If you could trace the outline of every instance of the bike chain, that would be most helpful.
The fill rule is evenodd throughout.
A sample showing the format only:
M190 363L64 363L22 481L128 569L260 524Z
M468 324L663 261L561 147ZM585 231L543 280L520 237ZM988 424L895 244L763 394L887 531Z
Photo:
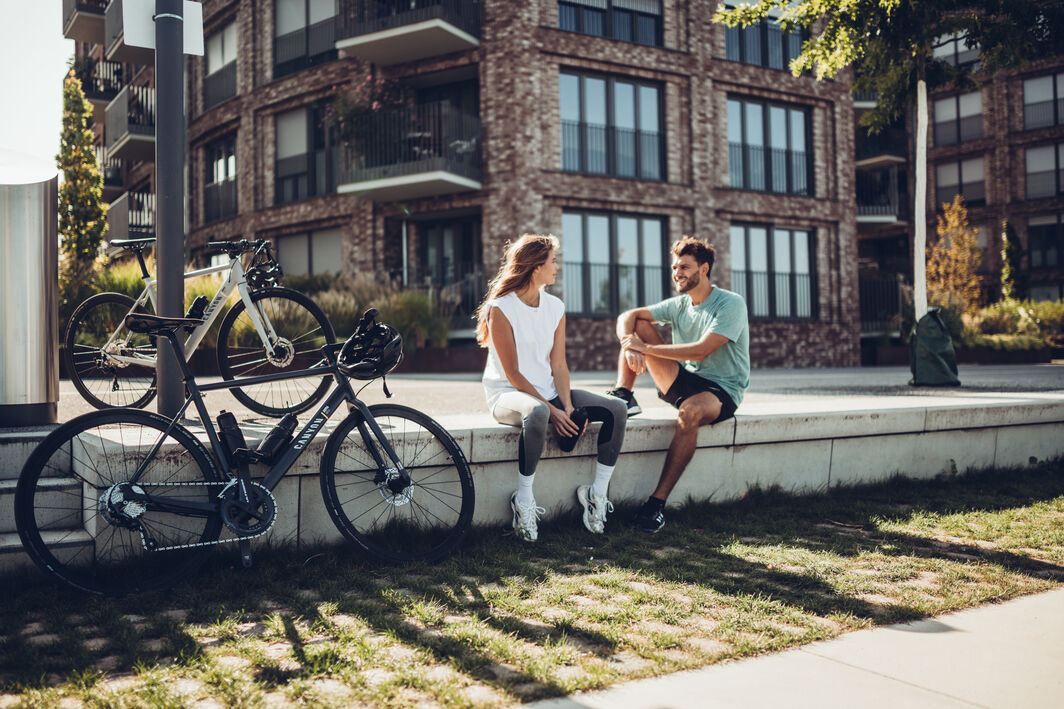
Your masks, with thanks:
M266 534L271 530L277 515L267 528L256 534L244 536L239 536L229 539L219 539L211 541L159 547L150 549L142 527L138 529L144 549L149 552L155 552L212 546L254 539ZM226 481L186 482L154 483L150 487L158 487L223 486L222 492L236 483L238 479L234 478ZM266 487L261 488L272 498L272 493Z

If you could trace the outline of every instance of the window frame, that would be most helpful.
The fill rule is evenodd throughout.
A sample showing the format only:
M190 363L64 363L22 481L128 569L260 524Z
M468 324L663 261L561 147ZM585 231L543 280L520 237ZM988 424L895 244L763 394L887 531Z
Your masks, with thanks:
M1024 152L1025 199L1053 199L1064 195L1064 142L1052 143L1026 146ZM1054 180L1054 188L1051 194L1031 195L1030 176L1028 156L1031 150L1050 148L1053 156L1054 166L1052 172Z
M956 194L960 194L964 199L967 206L971 207L978 206L985 206L988 202L986 190L986 155L980 155L976 157L960 157L935 163L935 180L936 200L940 202L951 201ZM965 185L976 185L976 181L965 183L963 163L979 159L982 163L983 178L979 181L982 185L983 196L972 200L965 192ZM938 168L948 165L955 165L957 169L958 179L956 186L956 191L946 195L942 194L942 186L938 177Z
M566 147L565 124L571 122L564 119L558 120L561 127L561 168L563 172L590 176L653 182L668 182L665 121L665 84L658 82L647 81L621 75L604 74L563 68L558 72L559 102L559 118L562 114L562 102L561 89L563 76L571 76L578 80L577 100L580 118L577 122L578 150L578 168L569 170L565 164ZM605 85L605 146L606 166L604 172L593 172L589 170L589 149L588 130L591 126L586 119L585 83L587 79L603 81ZM631 85L633 89L633 122L635 122L634 175L619 174L617 168L617 130L615 90L618 82ZM641 138L645 135L653 139L653 133L641 129L642 103L641 88L653 89L657 95L656 121L658 126L656 139L658 162L657 168L659 177L643 177L644 167Z
M725 60L778 71L790 71L789 63L800 54L803 45L810 37L809 30L799 27L796 31L786 32L779 26L783 59L781 67L772 66L770 54L769 25L779 25L775 18L767 17L756 24L745 27L725 27ZM755 62L748 56L751 50L748 46L748 32L757 31L760 55ZM798 45L798 53L791 55L790 38L797 35ZM737 57L731 56L733 46ZM727 5L726 9L734 9L734 5Z
M1043 128L1064 125L1064 71L1024 78L1024 130L1037 130ZM1030 126L1028 107L1036 105L1043 102L1036 103L1027 101L1028 89L1027 82L1049 78L1052 92L1051 102L1052 122Z
M314 271L313 267L315 262L314 253L315 236L331 232L338 232L339 238L341 260L343 251L343 229L340 224L330 227L319 228L279 235L273 238L274 253L279 264L283 258L283 240L294 240L297 236L304 240L307 268L306 272L300 272L289 267L282 269L286 274L311 276L329 274L338 275L343 273L343 264L341 263L339 269L331 270Z
M668 217L663 215L578 209L565 209L562 216L578 216L581 220L581 260L574 262L565 259L566 245L573 236L562 231L563 283L566 271L572 268L579 268L579 278L581 285L580 304L572 302L571 293L563 291L566 316L589 318L615 318L620 314L619 267L634 265L619 263L617 257L618 219L633 219L637 221L637 262L634 266L636 270L636 307L647 304L647 269L654 267L643 265L647 238L643 223L654 220L660 225L661 287L662 300L670 296L670 278L668 242ZM605 217L608 221L609 264L593 263L588 257L588 221L589 217ZM591 267L605 265L608 269L609 299L607 311L594 310L591 298Z
M743 229L744 269L736 269L733 262L729 264L732 278L732 290L739 293L746 301L750 320L792 322L819 322L819 294L816 255L816 227L787 227L765 222L741 222L729 223L729 241L733 241L733 229ZM760 314L755 310L756 300L750 297L754 291L754 272L750 267L750 233L752 229L765 229L766 277L765 296L768 307L768 314ZM776 269L776 253L774 235L781 231L789 232L788 247L789 254L788 261L792 266L790 272L778 273ZM793 267L796 262L795 234L805 234L809 274L800 274ZM780 276L788 276L788 302L793 315L777 315L778 305L777 284ZM798 315L799 309L798 295L799 289L798 276L808 275L808 315ZM743 274L743 285L738 285L736 274ZM732 242L732 254L736 251Z
M327 102L319 101L286 111L275 113L274 206L280 205L336 193L337 184L337 168L342 157L339 153L341 146L334 129L324 126L324 116L328 108ZM276 158L278 138L277 117L298 110L306 111L305 153L280 159ZM293 181L296 186L295 196L290 199L283 199L284 180ZM281 175L281 161L288 161L292 165L298 165L301 157L303 169L297 171L287 166L283 168L286 174ZM306 176L305 194L300 188L299 178ZM318 185L319 172L324 175L325 185ZM319 160L324 162L319 168Z
M237 198L237 135L233 133L211 141L203 146L205 165L203 200L203 215L204 225L236 216L239 212ZM225 191L232 191L231 210L225 210ZM218 179L217 166L220 162L225 165L225 174L223 179Z
M273 45L272 78L276 80L328 62L335 61L339 56L335 46L336 27L342 11L339 0L334 0L334 14L326 19L311 23L311 6L314 0L303 0L303 25L282 35L277 34L278 3L284 0L273 0L273 30L272 37ZM297 56L279 63L277 59L279 54L278 45L280 40L290 38L297 34L301 36L303 52ZM332 23L332 41L326 43L329 48L311 55L311 29L322 27L328 23Z
M935 100L934 143L936 147L941 146L953 145L983 138L983 114L982 91L977 91L954 95ZM961 116L961 98L975 95L979 100L979 112L971 116ZM939 120L938 104L951 100L954 105L955 117L951 119ZM978 134L966 138L963 130L964 120L978 117ZM953 132L952 136L942 136L948 126Z
M560 30L608 39L633 43L643 46L664 47L664 31L663 4L662 0L657 0L658 14L645 13L638 10L616 6L615 0L601 0L594 5L604 5L604 7L595 7L589 2L581 2L577 0L557 0L557 26ZM640 18L650 18L654 23L654 41L650 43L639 41L638 22ZM602 34L586 30L585 25L587 12L602 11ZM620 13L628 14L630 18L631 38L618 36L617 19ZM564 10L572 10L574 19L573 27L563 26L563 14Z
M734 189L802 197L816 197L815 162L812 150L813 141L812 128L812 110L809 106L750 98L744 95L728 94L727 103L737 102L740 107L741 143L735 144L729 140L729 157L728 186ZM784 109L786 117L787 152L786 161L786 189L774 190L774 176L772 154L771 122L768 118L772 108ZM792 186L795 174L791 155L799 151L793 150L792 111L802 113L804 123L805 187L804 191L795 191ZM749 144L748 136L747 105L759 105L762 110L762 142L760 146ZM763 172L765 178L764 187L751 187L750 148L760 147L764 151ZM733 163L733 149L737 146L742 150L741 185L734 184L735 171Z
M1028 216L1027 231L1027 247L1028 271L1041 271L1059 269L1064 265L1064 217L1061 213ZM1052 235L1048 238L1039 235L1037 246L1031 230L1045 227L1051 227ZM1056 221L1054 225L1044 224L1031 225L1031 221L1055 217ZM1047 258L1051 246L1050 242L1055 240L1055 263L1049 264ZM1035 263L1036 254L1039 262Z

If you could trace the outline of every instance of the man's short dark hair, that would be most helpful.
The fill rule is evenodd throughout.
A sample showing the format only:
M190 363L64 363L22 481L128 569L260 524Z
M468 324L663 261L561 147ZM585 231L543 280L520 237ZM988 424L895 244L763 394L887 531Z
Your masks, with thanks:
M688 236L685 236L674 243L671 250L674 256L691 255L699 265L704 264L708 264L709 268L707 273L712 271L715 260L715 251L713 247L703 240Z

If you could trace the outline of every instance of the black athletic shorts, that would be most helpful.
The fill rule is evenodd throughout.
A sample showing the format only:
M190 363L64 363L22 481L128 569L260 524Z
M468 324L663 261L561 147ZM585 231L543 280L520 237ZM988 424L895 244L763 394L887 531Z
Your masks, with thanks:
M710 392L719 399L722 405L720 414L711 424L717 423L733 417L737 407L728 393L716 383L691 372L680 365L678 375L666 393L658 392L658 397L678 409L685 399L703 392Z

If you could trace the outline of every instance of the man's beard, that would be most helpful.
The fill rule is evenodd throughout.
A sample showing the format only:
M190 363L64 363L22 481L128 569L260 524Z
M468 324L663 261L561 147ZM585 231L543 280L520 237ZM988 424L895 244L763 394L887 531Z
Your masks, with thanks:
M686 279L676 283L678 293L685 293L699 285L700 281L700 274L696 272Z

